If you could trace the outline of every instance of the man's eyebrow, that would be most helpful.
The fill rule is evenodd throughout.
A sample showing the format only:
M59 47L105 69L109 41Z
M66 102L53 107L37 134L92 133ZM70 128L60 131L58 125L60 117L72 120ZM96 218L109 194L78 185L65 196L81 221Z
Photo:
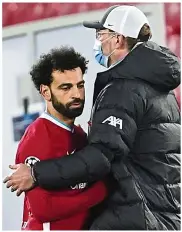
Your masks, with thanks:
M71 87L74 85L71 83L64 83L62 84L61 84L57 87L60 88L68 86ZM78 82L76 85L84 84L85 83L84 79L83 81Z
M84 84L85 84L85 81L83 80L79 82L78 81L77 85Z
M59 88L67 86L72 86L72 83L64 83L62 84L61 84L57 87Z

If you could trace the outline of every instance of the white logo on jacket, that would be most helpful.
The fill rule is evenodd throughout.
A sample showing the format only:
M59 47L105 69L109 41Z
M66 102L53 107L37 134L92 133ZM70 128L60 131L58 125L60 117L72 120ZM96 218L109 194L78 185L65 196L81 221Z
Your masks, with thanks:
M119 128L122 129L122 126L123 120L119 118L117 118L114 116L109 116L109 117L105 119L102 123L107 123L112 126L117 127L115 126L119 125Z

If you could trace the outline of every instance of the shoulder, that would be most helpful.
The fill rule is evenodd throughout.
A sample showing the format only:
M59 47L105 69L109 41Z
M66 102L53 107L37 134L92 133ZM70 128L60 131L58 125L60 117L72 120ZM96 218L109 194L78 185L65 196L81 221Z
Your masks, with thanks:
M47 123L48 121L42 118L37 118L35 121L28 126L21 140L20 139L20 144L25 141L30 143L31 140L33 142L39 138L41 139L41 141L45 140L47 136L48 132L47 127L48 124Z
M47 123L45 119L41 118L37 118L34 122L29 125L25 131L24 135L23 136L20 141L20 143L26 139L27 140L32 140L30 139L34 140L38 138L39 137L43 138L41 139L43 140L47 135Z
M134 79L123 79L118 78L113 81L111 85L108 89L108 92L116 93L120 93L120 95L128 93L132 94L136 94L140 95L140 93L147 87L145 86L149 86L149 85L145 83L145 82L141 80L141 81L136 78L136 80Z
M38 118L27 128L24 134L19 143L16 156L16 160L19 160L19 162L23 162L29 157L35 157L35 155L38 160L44 159L45 156L43 155L47 154L49 144L49 140L44 120L40 118Z
M121 105L123 106L129 103L138 101L138 99L142 99L144 95L143 92L145 92L145 89L141 82L133 80L120 79L116 79L118 80L115 80L109 85L104 89L103 88L103 93L101 94L99 104L101 108L105 105L105 104L109 106L110 104Z
M105 115L112 115L112 116L124 114L129 116L133 118L136 121L140 120L145 110L146 105L146 101L144 97L145 93L144 95L145 90L143 89L142 84L134 81L122 80L118 80L114 81L110 86L109 85L100 97L96 106L94 115L98 114L99 118L101 114Z
M30 124L26 130L26 133L33 134L31 135L36 134L40 132L41 132L41 131L46 129L46 120L42 118L37 118L34 122Z

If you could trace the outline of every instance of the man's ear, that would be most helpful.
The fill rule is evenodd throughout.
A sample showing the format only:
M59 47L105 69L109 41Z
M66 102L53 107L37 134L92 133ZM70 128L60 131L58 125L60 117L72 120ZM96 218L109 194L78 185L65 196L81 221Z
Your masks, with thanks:
M119 43L119 36L117 34L117 43Z
M49 86L41 84L40 87L40 92L44 99L48 101L51 101L51 92Z
M121 35L117 35L116 38L117 39L116 42L116 48L122 48L124 46L125 42L125 40L123 36Z

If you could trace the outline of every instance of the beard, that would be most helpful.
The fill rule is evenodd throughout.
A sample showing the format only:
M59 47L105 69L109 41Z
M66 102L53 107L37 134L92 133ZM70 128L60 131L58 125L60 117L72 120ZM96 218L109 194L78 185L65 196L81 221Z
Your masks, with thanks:
M51 96L52 104L55 110L65 117L70 119L74 119L82 114L84 106L84 103L86 101L78 98L75 98L73 101L66 104L65 105L58 101L58 100L52 92L51 91ZM79 103L80 105L80 107L75 108L71 108L71 106L75 103Z

